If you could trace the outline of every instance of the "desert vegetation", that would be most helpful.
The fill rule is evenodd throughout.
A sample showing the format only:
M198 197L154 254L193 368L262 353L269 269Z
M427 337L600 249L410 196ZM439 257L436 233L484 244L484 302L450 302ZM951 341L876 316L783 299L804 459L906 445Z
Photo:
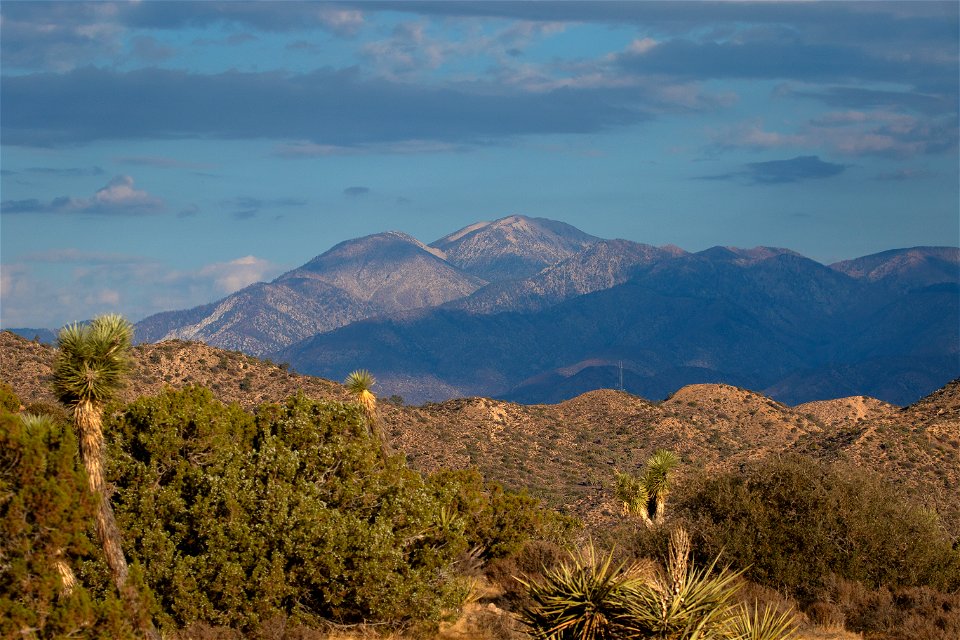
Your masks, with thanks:
M66 408L19 399L9 386L0 384L0 634L4 637L140 638L155 633L171 639L310 638L357 636L500 639L539 638L811 638L814 630L856 632L866 639L948 638L960 636L960 557L953 531L918 493L892 478L851 465L792 454L761 456L726 468L684 469L684 457L658 445L629 472L615 471L620 454L600 454L606 440L597 433L583 436L606 478L596 488L623 509L618 517L584 522L549 507L520 487L524 462L503 470L513 489L497 484L493 466L415 469L401 441L390 451L376 422L401 410L421 415L424 409L363 403L372 379L330 400L297 393L279 402L223 403L209 388L188 384L137 397L115 395L125 364L95 396L102 446L92 473L83 441L91 424L77 424L76 402L84 395L66 388L66 365L50 369ZM105 502L112 514L128 572L122 583L104 547L100 527ZM263 380L255 362L237 362L237 379ZM467 409L492 413L498 406L476 400ZM104 351L95 345L72 350L94 359ZM643 439L643 432L617 429L617 439ZM679 408L667 418L683 425L689 418ZM89 485L98 467L103 476L96 490ZM72 368L93 367L95 361L73 360ZM162 362L181 356L154 349ZM107 352L123 338L106 339ZM658 409L643 403L641 416ZM594 405L569 405L586 413Z

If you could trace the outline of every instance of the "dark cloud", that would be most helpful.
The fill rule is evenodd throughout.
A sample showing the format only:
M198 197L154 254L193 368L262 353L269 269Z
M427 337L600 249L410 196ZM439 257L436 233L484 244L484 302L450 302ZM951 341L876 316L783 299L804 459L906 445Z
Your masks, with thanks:
M363 186L352 186L343 190L343 194L348 197L358 197L363 196L369 194L371 190L367 187Z
M698 177L704 180L730 180L743 182L754 185L764 185L792 183L813 179L822 179L839 175L847 169L848 165L831 163L823 161L817 156L799 156L788 160L778 160L750 163L744 165L744 170L723 174Z
M958 69L955 61L927 61L917 58L897 59L844 44L808 44L794 41L768 40L749 42L699 42L683 39L673 39L639 53L626 52L617 59L623 69L635 74L672 76L703 80L720 78L787 79L810 82L879 81L900 82L913 86L939 85Z
M307 205L306 200L295 198L264 199L247 196L240 196L223 201L223 205L234 210L230 215L234 218L240 220L245 220L255 217L261 210L285 207L298 207Z
M132 54L140 60L149 63L156 63L171 58L176 54L176 50L163 44L155 38L148 36L138 36L132 39L131 46Z
M4 125L0 134L3 144L38 146L87 142L104 139L178 138L199 137L237 139L264 138L306 140L327 145L352 146L370 143L425 140L453 142L478 142L521 134L588 133L642 121L650 117L642 108L643 91L626 89L560 89L540 94L483 87L478 91L460 87L432 88L361 78L356 70L322 70L295 76L277 72L204 75L150 68L125 73L88 67L62 74L35 74L5 78L0 114Z

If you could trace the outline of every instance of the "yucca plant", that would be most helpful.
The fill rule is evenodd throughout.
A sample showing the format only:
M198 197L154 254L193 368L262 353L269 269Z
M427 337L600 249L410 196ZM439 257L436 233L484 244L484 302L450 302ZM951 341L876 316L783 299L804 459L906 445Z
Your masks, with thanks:
M381 431L377 410L377 400L371 389L376 383L374 376L367 369L359 369L350 373L344 381L345 388L355 396L357 402L362 408L366 417L368 432L379 441L382 453L386 455L389 451L384 437Z
M130 608L133 619L143 620L145 615L138 592L128 584L128 566L122 549L120 532L110 503L104 473L104 461L103 408L122 386L129 367L129 355L133 334L132 325L118 314L108 314L95 318L88 325L74 324L64 327L58 334L53 372L53 388L59 400L71 410L75 428L79 438L81 457L88 476L88 485L98 502L95 520L97 536L102 546L107 564L118 590ZM150 637L158 637L151 624L143 622L143 631Z
M622 625L627 611L625 597L629 590L643 582L646 576L645 565L635 564L628 566L613 563L612 553L600 559L592 543L582 550L570 553L569 559L556 568L546 570L541 580L529 582L518 578L519 582L524 585L532 602L521 610L521 618L530 628L534 637L543 640L611 640L624 637Z
M690 538L683 529L677 529L671 535L668 564L665 569L654 574L650 580L630 588L625 600L627 607L624 625L625 637L642 638L657 638L673 640L699 640L716 637L722 634L734 612L733 601L738 589L736 581L742 572L725 568L715 573L717 559L704 568L696 568L690 561Z
M666 499L670 491L669 474L679 462L679 458L671 451L659 449L647 460L644 473L639 477L615 471L615 490L617 498L621 503L623 514L638 517L649 527L662 524L666 514Z
M648 526L652 526L648 509L649 495L642 479L628 473L623 473L615 470L615 490L616 496L621 505L623 515L641 518Z
M741 603L736 613L729 621L723 637L729 640L791 640L797 633L795 616L792 611L777 612L776 608L768 606L761 608L755 603L752 609Z
M120 535L108 497L104 473L104 439L102 425L103 407L118 391L128 370L128 353L132 340L132 326L119 315L106 315L95 318L89 325L71 324L59 331L53 374L53 386L58 399L71 410L80 445L82 459L87 472L90 491L98 496L99 503L96 520L96 531L104 550L107 563L119 591L124 591L129 570L120 543Z

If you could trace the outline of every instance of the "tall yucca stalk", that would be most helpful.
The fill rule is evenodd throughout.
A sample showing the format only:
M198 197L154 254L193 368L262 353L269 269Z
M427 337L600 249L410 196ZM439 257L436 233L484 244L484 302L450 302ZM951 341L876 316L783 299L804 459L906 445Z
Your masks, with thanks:
M137 620L145 620L138 592L128 582L129 569L121 545L121 536L110 502L104 474L105 445L102 425L104 405L120 390L129 369L129 354L133 333L132 326L121 315L109 314L95 318L89 325L72 324L65 327L58 333L56 354L53 371L53 386L58 399L70 409L79 439L81 456L87 473L89 490L96 496L98 504L95 518L96 531L115 585ZM149 622L144 622L143 630L148 636L155 637L155 632Z
M628 622L624 625L628 633L623 637L656 638L675 640L698 640L721 637L734 612L732 601L738 590L736 581L742 572L723 569L715 573L717 559L704 568L696 568L690 560L690 548L689 537L683 529L678 529L671 534L669 559L665 569L655 574L652 579L631 590L626 599Z
M644 566L637 564L626 567L622 564L613 565L612 553L600 559L592 543L582 550L571 553L569 559L558 567L546 571L540 581L517 580L526 587L532 603L521 610L521 618L531 629L535 638L543 640L611 640L622 637L622 619L627 610L624 597L630 587L638 586L644 580Z

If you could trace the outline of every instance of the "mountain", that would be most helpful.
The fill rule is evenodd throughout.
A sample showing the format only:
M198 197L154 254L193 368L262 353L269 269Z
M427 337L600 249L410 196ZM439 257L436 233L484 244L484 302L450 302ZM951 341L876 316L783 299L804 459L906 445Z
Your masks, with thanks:
M338 379L360 366L372 369L386 391L419 403L466 395L495 396L520 402L558 402L592 389L619 386L622 365L625 390L657 399L686 384L723 382L761 390L779 400L794 403L839 396L869 395L904 405L960 374L960 249L939 247L898 249L826 266L783 247L714 247L699 252L593 237L561 222L516 215L468 226L429 245L400 232L388 232L347 241L268 283L257 283L216 302L187 310L158 314L136 324L137 340L188 339L288 362L307 372Z
M904 409L867 397L851 397L790 407L757 392L726 384L697 384L671 389L668 398L658 404L621 391L595 390L555 404L527 406L484 397L462 398L421 406L402 406L383 400L379 404L383 427L394 449L405 454L413 466L423 471L476 466L489 478L515 489L525 487L554 506L593 522L620 517L610 488L613 470L638 472L655 449L666 448L680 455L678 482L700 470L729 469L749 460L798 451L826 461L843 460L881 472L896 483L917 489L914 498L938 510L952 535L960 535L960 380L956 380ZM345 401L351 397L340 384L296 373L276 364L199 343L170 341L134 347L130 382L121 393L122 401L192 384L207 386L222 402L236 402L249 409L302 392L313 398ZM49 381L53 359L53 348L0 331L0 376L31 410L58 411ZM379 383L374 390L387 397Z
M136 324L134 333L140 343L174 338L203 341L209 344L254 355L263 355L315 334L333 329L370 316L435 305L467 295L486 283L461 271L437 256L435 251L406 234L387 232L341 243L302 266L280 276L270 283L253 284L217 302L184 311L156 314Z
M275 355L303 371L337 379L360 365L373 370L386 390L416 402L462 395L490 395L528 402L556 401L594 388L617 386L620 361L625 368L625 389L655 399L684 384L725 381L759 390L791 403L863 393L866 385L882 400L906 405L960 374L960 347L957 343L960 309L957 294L949 283L914 290L851 276L787 250L768 248L741 250L719 247L695 254L655 255L653 259L635 261L626 282L547 306L523 301L518 307L532 311L478 314L463 309L437 308L365 320L294 344ZM452 305L469 307L469 297ZM853 378L827 372L854 372ZM547 276L550 268L525 282Z
M535 311L574 297L610 288L625 282L639 266L652 264L688 254L677 247L657 247L625 240L599 240L567 258L525 279L493 282L464 298L448 303L447 307L478 313L497 313L507 311Z
M957 282L960 277L960 249L953 247L916 247L904 249L896 249L829 265L834 269L855 278L884 283L902 291L908 289L927 286L945 282Z
M432 243L431 247L437 250L449 262L467 272L491 282L529 277L544 268L553 265L596 242L598 238L591 236L568 224L543 218L533 218L517 215L513 215L491 222L482 222L471 225Z
M53 344L56 340L56 332L45 328L10 328L6 330L24 338L46 344Z

